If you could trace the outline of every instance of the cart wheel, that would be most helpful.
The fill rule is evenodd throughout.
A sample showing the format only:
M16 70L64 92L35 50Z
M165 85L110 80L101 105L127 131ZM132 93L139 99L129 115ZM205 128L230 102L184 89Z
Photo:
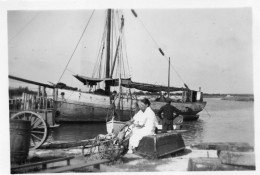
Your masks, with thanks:
M45 141L47 137L47 127L46 123L39 114L36 113L31 111L21 111L23 112L19 112L10 118L13 119L24 120L31 121L31 130L30 145L30 149L36 149L42 145Z

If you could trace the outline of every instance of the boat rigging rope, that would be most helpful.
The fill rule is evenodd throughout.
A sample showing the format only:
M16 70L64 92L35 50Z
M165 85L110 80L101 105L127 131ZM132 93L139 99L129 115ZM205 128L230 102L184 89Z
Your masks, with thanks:
M101 37L101 39L99 39L100 43L100 46L97 53L97 60L94 67L92 74L92 77L95 77L95 74L97 74L96 76L100 78L99 73L100 75L100 69L97 68L102 66L100 66L100 63L102 59L104 49L105 45L104 47L105 41L104 43L105 33L107 22L108 21L104 20L105 22L104 28L103 31L104 31ZM105 18L106 20L106 17Z
M28 21L16 34L8 41L10 42L15 38L23 31L24 31L24 30L27 26L33 22L40 13L39 11L33 18L32 17L30 21Z
M66 70L75 52L78 47L79 44L81 40L82 39L85 32L89 24L90 20L91 20L93 15L95 11L94 9L84 29L78 42L69 60L67 63L67 64L57 83L60 82L60 81Z
M205 110L211 119L211 116L207 110L206 111L206 107L204 107Z
M136 12L135 13L134 9L131 9L131 11L135 17L136 18L138 19L144 28L145 30L151 38L155 44L158 48L159 51L166 60L168 61L168 57L164 54L163 50L161 49L159 45L148 30L140 18L138 18L138 16ZM184 81L177 71L171 63L170 64L174 71L177 75L180 80L185 84L183 85L186 85Z
M170 65L173 69L176 74L179 78L184 84L185 85L186 85L184 81L177 71L172 64L171 62ZM165 58L167 59L166 56Z
M102 36L101 43L97 58L97 61L93 70L92 77L95 77L96 74L96 77L101 78L102 63L103 57L105 46L105 40L106 36L107 20L105 20L104 30L102 31L104 31Z
M122 44L124 49L123 49L125 52L125 56L127 67L129 71L129 75L128 76L132 75L131 74L131 72L129 64L127 54L128 56L127 52L126 45L125 35L123 33L122 37L123 35L123 40L122 38L123 43L124 44ZM123 32L124 32L124 31L123 30Z

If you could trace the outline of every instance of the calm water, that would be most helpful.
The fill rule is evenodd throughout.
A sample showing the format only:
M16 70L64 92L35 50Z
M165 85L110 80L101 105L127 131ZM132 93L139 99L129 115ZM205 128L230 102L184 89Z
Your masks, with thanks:
M184 129L189 131L183 133L182 135L186 145L189 145L193 143L204 142L246 142L254 146L254 102L227 101L216 98L209 98L204 100L207 101L206 109L199 113L201 117L196 121L184 122ZM69 141L72 140L77 140L93 138L99 134L106 134L106 130L105 123L91 124L77 123L72 124L61 124L60 127L54 129L51 133L50 139L62 141L63 140ZM209 117L208 112L210 115Z

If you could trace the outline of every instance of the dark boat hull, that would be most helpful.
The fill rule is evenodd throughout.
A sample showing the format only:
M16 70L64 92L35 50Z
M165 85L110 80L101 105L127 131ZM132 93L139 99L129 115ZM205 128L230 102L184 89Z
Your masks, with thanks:
M110 107L102 106L98 106L94 104L81 104L77 102L59 102L58 100L57 104L62 107L58 108L59 114L55 117L56 122L105 122L107 117L111 111L110 112ZM119 121L126 121L130 120L130 116L135 112L125 109L127 110L116 110L116 113L118 113L120 117Z
M180 151L185 149L185 145L181 134L176 132L172 132L170 133L164 133L153 135L151 135L143 137L139 144L138 148L136 152L138 154L144 157L149 158L156 159L161 157L167 155Z
M206 102L172 102L171 104L182 112L179 114L183 116L183 120L187 121L188 120L197 120L199 117L198 113L202 111L206 105ZM154 111L156 113L162 106L166 104L165 102L159 102L153 101L155 102L151 102L151 107Z

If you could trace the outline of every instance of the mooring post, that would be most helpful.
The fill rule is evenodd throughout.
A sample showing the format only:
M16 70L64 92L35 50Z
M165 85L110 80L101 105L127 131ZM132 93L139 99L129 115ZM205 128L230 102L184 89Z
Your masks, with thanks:
M55 123L55 119L57 107L56 102L57 104L57 101L58 89L56 88L53 89L53 95L52 93L53 97L53 103L52 118L52 125L56 124Z

